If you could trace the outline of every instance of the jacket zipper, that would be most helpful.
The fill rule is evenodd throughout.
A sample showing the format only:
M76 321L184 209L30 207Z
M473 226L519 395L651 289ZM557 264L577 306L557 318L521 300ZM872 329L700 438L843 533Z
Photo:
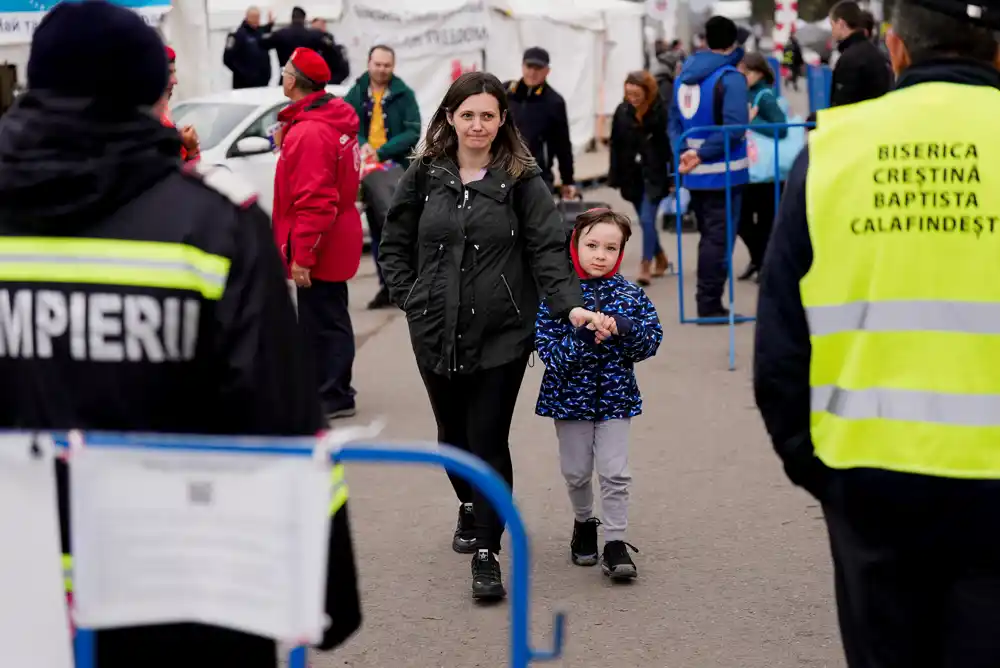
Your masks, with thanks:
M406 297L403 303L402 308L404 311L415 289L420 282L420 278L418 277L413 284L408 292Z
M500 276L505 286L512 304L514 307L518 317L519 321L522 320L522 315L520 310L513 296L511 289L505 276L502 272Z
M600 347L603 343L597 347L596 353L598 361L595 367L595 381L596 385L594 409L595 416L595 420L600 420L603 414L601 406L603 395L603 391L601 379L604 357L603 352ZM594 311L600 313L602 307L599 289L600 287L600 282L595 282L594 287L595 306Z

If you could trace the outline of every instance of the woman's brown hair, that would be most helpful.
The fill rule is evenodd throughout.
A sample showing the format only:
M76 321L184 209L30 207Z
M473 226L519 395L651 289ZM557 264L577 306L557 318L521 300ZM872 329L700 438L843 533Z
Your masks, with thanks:
M770 65L762 54L758 52L749 52L744 57L742 62L746 70L757 72L762 75L762 79L766 82L768 86L773 86L775 82L775 74Z
M572 233L572 238L577 248L582 236L597 224L606 223L616 225L622 233L622 249L632 234L630 219L610 209L604 207L591 209L577 216Z
M468 97L484 93L493 96L497 101L501 117L503 121L491 145L492 165L500 168L516 179L532 170L536 164L518 131L510 115L506 92L501 83L494 75L483 72L468 72L456 79L445 94L441 104L430 121L424 139L414 153L414 158L434 158L447 157L457 162L458 139L454 129L448 121L448 115L453 114Z
M651 73L644 70L630 72L626 78L625 85L634 85L642 88L645 94L644 100L636 109L636 119L641 122L644 116L658 98L659 92L657 82Z

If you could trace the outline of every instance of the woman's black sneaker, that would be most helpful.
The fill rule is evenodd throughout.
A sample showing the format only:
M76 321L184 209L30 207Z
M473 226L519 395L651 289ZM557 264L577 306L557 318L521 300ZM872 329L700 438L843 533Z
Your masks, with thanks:
M591 518L583 522L574 520L574 525L571 543L571 559L573 564L580 566L595 566L598 562L598 532L597 527L602 523L596 518Z
M503 599L507 594L503 585L500 567L497 558L489 549L479 549L472 560L472 595L474 599L486 601Z
M453 550L458 553L463 554L471 554L476 552L475 541L473 504L469 503L460 504L457 524L453 539Z
M623 541L610 541L605 544L601 562L602 572L615 581L625 581L637 578L637 568L628 553L628 548L638 553L637 548Z

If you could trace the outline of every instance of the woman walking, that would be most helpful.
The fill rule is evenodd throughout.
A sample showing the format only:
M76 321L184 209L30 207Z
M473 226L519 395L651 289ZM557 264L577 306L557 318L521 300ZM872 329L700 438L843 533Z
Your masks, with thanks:
M629 74L624 85L624 100L615 111L612 123L608 185L618 189L624 198L633 204L641 224L642 232L642 258L636 282L642 286L650 285L652 278L663 276L670 268L670 263L660 243L655 221L659 202L669 194L669 166L672 161L672 153L667 133L667 112L661 100L656 79L647 71L637 71Z
M438 426L438 440L480 456L511 485L513 475L508 439L514 408L529 355L534 347L533 327L541 296L553 312L567 317L579 326L590 324L610 337L609 319L584 309L580 285L566 258L567 232L542 175L508 116L507 96L498 78L484 72L465 73L453 83L431 121L417 154L399 183L385 222L379 260L392 301L405 312L415 355ZM475 599L499 599L505 596L498 559L504 525L482 495L463 480L451 475L451 481L460 502L458 524L452 542L455 552L472 553L472 592Z
M785 139L788 133L788 128L761 130L752 129L754 125L771 124L784 124L788 122L787 115L782 109L773 90L775 75L765 57L756 51L745 55L738 68L747 78L749 112L751 131L756 137L758 150L774 152L774 141ZM773 175L769 180L749 183L744 190L738 226L738 234L748 249L751 261L737 279L744 281L757 277L762 264L776 213Z

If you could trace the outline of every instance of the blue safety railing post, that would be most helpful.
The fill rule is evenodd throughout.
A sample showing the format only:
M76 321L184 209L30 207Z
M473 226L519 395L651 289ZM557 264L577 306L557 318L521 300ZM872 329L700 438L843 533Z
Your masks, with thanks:
M731 152L728 137L731 132L744 132L750 129L765 136L770 133L774 142L775 198L775 215L780 205L781 185L778 130L801 127L809 129L816 125L811 122L778 124L762 123L723 126L719 125L690 128L681 134L674 146L674 155L678 157L683 153L687 138L695 132L722 132L728 140L724 142L724 157L727 168L725 174L727 276L729 281L729 313L727 317L686 318L685 306L682 234L681 191L683 182L681 173L675 169L675 219L677 239L678 305L679 320L681 324L727 324L729 328L729 370L735 370L735 324L755 321L754 316L736 315L734 307L735 299L735 289L733 255L737 225L733 218L731 171L729 167Z
M553 661L561 656L565 638L565 614L555 614L551 646L544 649L532 649L530 641L530 550L526 528L505 481L481 459L450 446L438 444L411 444L407 446L353 443L331 453L334 462L356 462L430 465L442 467L468 481L481 491L507 526L512 543L510 601L511 640L510 663L511 668L525 668L532 662ZM287 456L312 456L316 445L305 439L256 439L233 437L90 433L83 436L87 447L142 448L161 450L218 452ZM78 629L74 641L77 668L97 668L95 632L88 629ZM297 647L289 654L289 668L307 668L307 650L303 647ZM66 438L57 438L56 442L65 447Z
M781 97L782 93L782 85L783 81L781 76L782 70L782 65L778 58L773 56L767 56L766 60L775 74L775 82L773 86L773 89L776 96Z

